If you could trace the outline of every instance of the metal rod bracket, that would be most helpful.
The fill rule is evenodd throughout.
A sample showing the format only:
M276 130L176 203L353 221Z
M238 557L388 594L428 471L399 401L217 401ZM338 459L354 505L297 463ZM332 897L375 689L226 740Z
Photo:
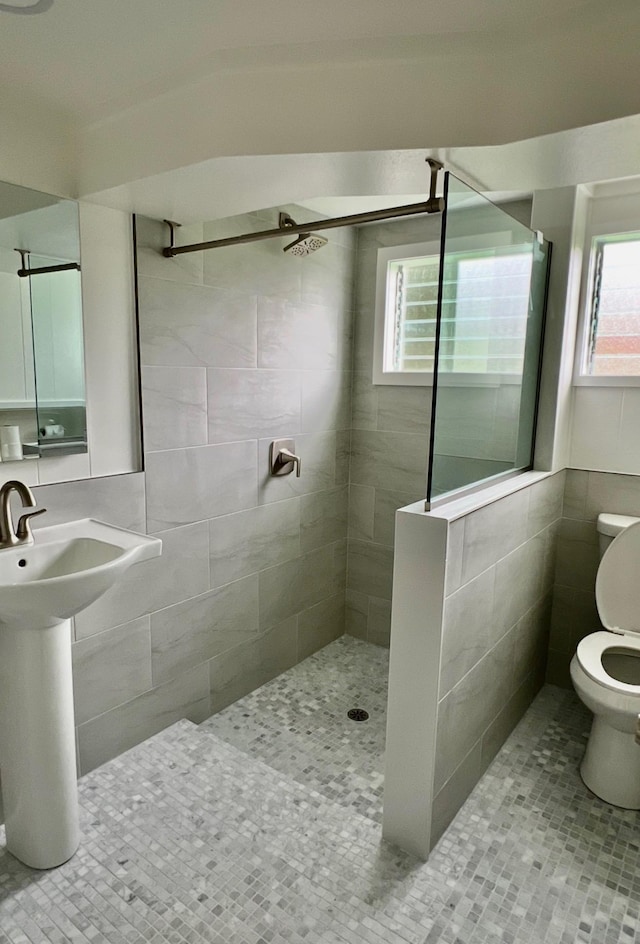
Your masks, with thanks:
M176 245L175 241L176 233L176 229L180 228L182 224L172 220L166 219L162 221L168 225L170 232L170 246L163 249L163 256L170 258L174 255L173 249L174 250Z

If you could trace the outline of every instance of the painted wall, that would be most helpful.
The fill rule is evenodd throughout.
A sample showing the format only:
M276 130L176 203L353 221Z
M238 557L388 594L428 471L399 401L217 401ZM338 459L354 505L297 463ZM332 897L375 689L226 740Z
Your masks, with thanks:
M573 392L573 411L568 465L572 468L632 474L640 474L640 438L637 433L640 421L640 386L604 386L575 386ZM588 212L584 225L586 233L583 271L581 308L584 310L588 302L589 287L587 282L588 256L593 235L610 232L631 232L640 230L640 195L636 184L618 182L617 189L625 188L627 192L616 193L613 185L599 187L588 205Z
M37 488L37 498L50 509L41 524L88 515L163 537L163 556L157 561L134 568L118 587L75 618L73 650L75 699L80 768L84 773L183 716L198 721L276 675L343 633L346 550L353 250L349 233L342 233L319 253L304 260L283 253L280 241L165 260L158 251L167 241L166 225L140 219L137 233L146 472ZM293 436L302 458L302 476L273 479L267 471L268 442L282 436ZM204 226L205 238L212 238L230 226L233 232L274 225L273 214ZM204 235L194 231L182 234L187 242Z
M544 679L549 629L557 524L561 514L564 472L542 479L533 472L429 513L421 513L418 505L398 513L390 673L388 736L385 776L384 836L425 858L534 697Z

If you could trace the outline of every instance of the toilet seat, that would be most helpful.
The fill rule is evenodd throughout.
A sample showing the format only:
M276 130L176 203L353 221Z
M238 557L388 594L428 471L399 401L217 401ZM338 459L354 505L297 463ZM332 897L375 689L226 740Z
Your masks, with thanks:
M640 522L635 522L617 535L603 555L596 578L596 601L600 618L606 631L597 631L580 640L576 652L578 663L586 674L597 683L615 692L640 697L640 685L633 685L619 681L608 674L602 663L602 657L606 650L620 648L640 653Z
M619 681L610 676L606 671L602 663L602 656L607 649L626 649L640 654L640 634L616 634L606 631L598 631L587 636L579 642L576 652L576 657L583 671L597 683L613 691L623 694L636 695L640 700L640 685L633 685Z
M596 603L603 626L614 633L640 634L640 520L625 529L615 538L606 550L601 560L596 579Z

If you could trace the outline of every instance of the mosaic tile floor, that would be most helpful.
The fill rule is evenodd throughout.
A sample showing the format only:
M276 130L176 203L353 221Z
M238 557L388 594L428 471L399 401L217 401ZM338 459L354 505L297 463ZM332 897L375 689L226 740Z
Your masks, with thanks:
M31 871L0 849L0 944L175 942L179 944L394 944L543 944L640 942L640 816L598 802L583 786L576 771L588 727L588 716L571 693L549 687L543 690L425 865L380 842L378 824L221 739L210 727L181 722L81 779L83 844L73 860L45 874Z
M348 636L343 636L290 670L206 721L200 726L299 782L307 785L343 806L350 808L381 823L384 771L384 754L389 651ZM348 720L347 711L354 707L364 707L370 715L366 722Z

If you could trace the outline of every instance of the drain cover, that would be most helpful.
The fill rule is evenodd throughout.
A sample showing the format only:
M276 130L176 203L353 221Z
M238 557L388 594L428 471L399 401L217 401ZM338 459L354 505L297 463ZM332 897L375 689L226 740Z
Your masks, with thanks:
M351 708L347 713L349 719L359 722L366 721L369 717L369 713L365 710L361 708Z

